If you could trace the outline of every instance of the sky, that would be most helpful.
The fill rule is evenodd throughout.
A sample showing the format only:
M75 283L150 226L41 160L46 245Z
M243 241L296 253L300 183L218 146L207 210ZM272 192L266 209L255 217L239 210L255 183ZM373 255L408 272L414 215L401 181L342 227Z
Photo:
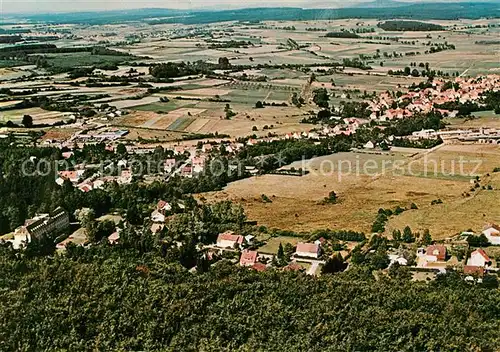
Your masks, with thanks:
M138 0L0 0L0 10L4 13L37 13L60 12L71 12L101 10L131 9L136 8L165 8L194 9L211 8L216 9L239 8L246 7L293 6L310 8L315 7L348 7L372 0L243 0ZM436 0L419 0L433 2ZM447 0L440 0L441 3Z

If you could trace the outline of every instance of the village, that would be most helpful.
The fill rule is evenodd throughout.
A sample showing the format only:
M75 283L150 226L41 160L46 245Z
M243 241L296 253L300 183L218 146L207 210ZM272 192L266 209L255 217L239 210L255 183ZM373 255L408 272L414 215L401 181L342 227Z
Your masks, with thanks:
M5 0L0 29L0 351L437 351L499 351L500 263L500 89L498 4L494 2L397 2L391 1L325 2L298 0L273 4L255 0L241 5L231 0L141 3L39 0L30 3Z
M350 235L357 241L337 240L334 231L329 239L321 237L312 242L303 242L299 236L295 245L279 243L277 252L269 251L259 232L254 230L251 234L244 236L232 231L227 231L218 235L215 243L208 245L199 245L198 250L212 266L224 258L236 265L259 271L273 270L300 271L308 275L318 276L324 273L348 270L356 260L354 256L360 253L368 258L383 253L378 259L378 268L387 273L392 266L407 267L413 280L431 280L448 271L457 271L463 274L466 281L480 283L485 275L495 273L499 270L498 264L500 240L500 226L496 224L486 224L480 233L465 231L440 241L432 241L429 235L412 234L406 230L401 240L396 234L382 247L375 245L381 239L375 232L366 238L364 234ZM69 214L59 207L50 214L40 214L29 220L22 226L15 230L13 239L9 240L15 248L23 248L35 238L39 238L54 232L59 233L68 231L70 227ZM161 231L172 214L185 211L186 207L182 202L173 204L160 200L150 215L151 232L156 233ZM65 251L68 245L91 247L83 228L79 229L56 244L56 248L61 253ZM103 217L97 221L107 221L111 219L115 229L106 239L110 246L120 243L120 233L124 227L123 218L117 215ZM177 246L183 246L180 241Z
M283 140L307 140L319 144L325 139L340 135L352 136L361 129L371 129L374 121L382 124L400 119L410 118L417 113L437 112L444 117L444 121L457 115L457 110L447 110L437 107L444 104L458 102L462 104L478 104L480 109L484 92L498 92L500 88L500 75L488 75L468 79L460 77L455 78L453 82L435 79L429 87L422 89L416 88L398 97L393 93L381 93L377 99L367 101L371 114L369 119L353 117L345 118L334 116L330 117L328 122L307 132L294 132L268 136L250 136L244 139L218 138L203 140L150 144L140 143L122 140L129 131L113 129L100 122L93 127L77 131L67 140L48 139L43 142L44 146L57 147L62 149L64 159L70 160L73 155L72 149L102 142L110 152L114 152L119 144L124 144L128 155L116 164L100 165L100 169L89 176L84 171L88 169L96 169L95 165L72 164L67 171L59 171L59 178L56 182L62 186L63 180L68 180L84 192L101 188L107 183L115 181L121 184L132 182L133 171L130 166L134 156L152 154L159 145L170 151L172 156L156 168L158 177L168 178L175 175L190 178L203 172L206 162L213 152L223 152L230 155L235 155L245 147ZM416 143L424 141L434 141L432 147L441 143L451 144L460 143L498 144L500 140L500 129L495 127L482 126L473 129L447 128L441 130L423 129L404 137L389 136L380 143L370 141L354 149L361 152L376 150L387 153L392 149L399 149L398 141L405 140ZM258 169L247 166L247 172L253 175L258 174ZM122 116L123 112L114 110L112 118ZM93 126L92 120L85 122ZM403 105L407 107L391 108ZM83 178L84 173L89 177Z

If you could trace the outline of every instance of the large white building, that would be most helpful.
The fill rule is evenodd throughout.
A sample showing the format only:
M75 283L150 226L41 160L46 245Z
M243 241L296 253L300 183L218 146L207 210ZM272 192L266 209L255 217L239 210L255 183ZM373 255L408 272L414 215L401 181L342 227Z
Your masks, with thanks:
M493 245L500 245L500 226L499 226L495 224L490 224L486 226L485 227L482 233L485 235L489 242Z
M68 228L69 226L69 214L63 209L59 207L49 214L42 214L38 215L32 219L27 220L24 225L16 229L14 234L13 247L17 249L25 246L32 241L33 238L38 238L42 236L60 232Z
M216 246L222 248L232 248L239 247L243 244L244 240L244 237L240 235L236 235L231 231L227 231L227 232L219 234L218 236Z
M295 255L299 257L319 258L320 254L320 245L316 243L298 243L297 246Z
M491 261L489 257L483 249L477 249L471 253L471 257L469 259L467 263L468 266L482 267L486 267L490 265Z

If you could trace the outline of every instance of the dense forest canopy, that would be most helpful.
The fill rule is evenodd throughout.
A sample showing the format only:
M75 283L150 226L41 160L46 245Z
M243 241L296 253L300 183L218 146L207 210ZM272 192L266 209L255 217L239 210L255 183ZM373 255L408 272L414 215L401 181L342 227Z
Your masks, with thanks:
M176 262L179 257L152 252L142 254L136 249L98 246L83 253L70 248L67 256L41 257L14 256L9 250L0 248L0 311L0 349L30 351L53 350L87 351L92 350L233 351L238 350L289 351L293 350L326 351L455 351L473 350L494 351L500 344L498 331L500 312L500 296L497 290L467 284L454 273L440 276L436 282L412 283L404 275L375 279L366 268L359 267L340 274L311 277L300 273L272 271L262 273L220 262L205 273L190 273Z
M388 21L378 24L378 28L379 27L386 31L441 31L445 29L443 26L435 24L416 21L393 21Z

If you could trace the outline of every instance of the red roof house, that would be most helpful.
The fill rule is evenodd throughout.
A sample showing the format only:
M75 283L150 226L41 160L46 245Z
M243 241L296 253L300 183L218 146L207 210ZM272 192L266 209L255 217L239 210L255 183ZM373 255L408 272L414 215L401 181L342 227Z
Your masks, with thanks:
M258 255L257 251L243 250L240 259L240 265L243 266L252 266L256 264Z

